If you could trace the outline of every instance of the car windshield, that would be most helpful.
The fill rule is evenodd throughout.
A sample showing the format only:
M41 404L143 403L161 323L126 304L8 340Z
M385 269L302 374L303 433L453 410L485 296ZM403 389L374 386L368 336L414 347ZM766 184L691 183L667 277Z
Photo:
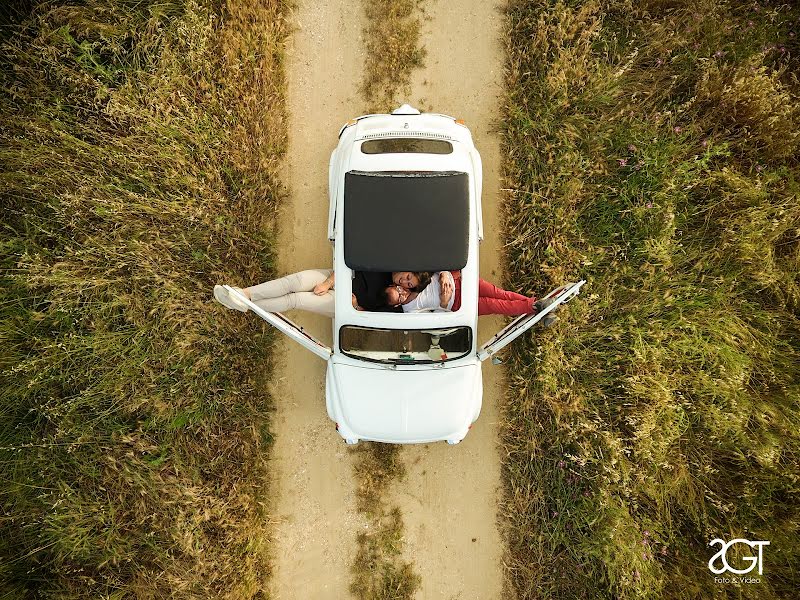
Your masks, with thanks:
M449 361L464 357L472 350L472 332L470 327L459 327L415 330L385 329L351 326L347 325L340 329L340 348L345 355L364 360L393 364L427 364Z

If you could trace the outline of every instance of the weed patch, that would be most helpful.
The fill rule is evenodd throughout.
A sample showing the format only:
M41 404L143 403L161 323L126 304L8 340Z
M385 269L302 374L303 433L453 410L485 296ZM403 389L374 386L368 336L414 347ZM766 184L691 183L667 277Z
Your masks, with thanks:
M364 68L364 75L361 85L361 93L369 107L368 112L389 112L398 106L410 92L411 74L414 69L422 67L426 52L420 45L420 27L422 15L422 4L420 0L364 0L363 4L367 20L364 33L366 58Z
M366 515L370 521L370 531L358 534L358 550L352 566L353 581L350 588L355 597L364 600L370 599L400 600L413 598L420 584L419 576L414 573L411 564L402 561L403 522L399 508L388 509L383 498L390 481L404 478L405 470L399 458L399 447L391 444L362 443L351 453L358 458L354 470L358 484L357 497L358 510ZM411 71L422 66L426 51L419 46L421 3L417 0L404 0L397 2L382 0L364 0L363 4L367 20L364 32L366 57L360 93L368 104L367 112L390 112L410 93Z
M403 600L413 598L420 584L420 577L413 572L412 564L402 561L403 523L399 508L388 508L383 496L392 480L401 479L405 476L405 469L400 460L400 448L396 445L364 442L351 452L358 459L353 467L358 484L357 495L358 510L366 515L370 522L368 531L359 533L357 538L358 550L352 566L353 580L350 588L355 597L361 600L381 599L386 600Z

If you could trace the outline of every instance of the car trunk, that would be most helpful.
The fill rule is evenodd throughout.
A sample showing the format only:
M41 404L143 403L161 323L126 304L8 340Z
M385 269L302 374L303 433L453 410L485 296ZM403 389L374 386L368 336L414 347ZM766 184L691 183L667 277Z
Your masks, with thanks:
M414 443L462 438L479 413L482 394L481 366L473 362L457 367L437 367L422 369L405 367L391 368L375 365L360 366L333 361L328 370L327 386L333 386L336 418L361 439L398 443Z

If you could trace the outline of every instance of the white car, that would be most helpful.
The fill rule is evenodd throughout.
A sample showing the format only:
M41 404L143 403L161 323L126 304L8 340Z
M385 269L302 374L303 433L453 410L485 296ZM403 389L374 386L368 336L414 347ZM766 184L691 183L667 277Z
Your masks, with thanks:
M483 236L481 209L482 170L480 157L464 123L446 115L423 113L405 104L391 114L366 115L350 121L340 131L339 142L330 159L328 236L333 245L333 262L336 277L332 348L321 343L280 313L267 313L240 296L254 312L327 362L326 385L327 412L342 437L351 445L363 440L393 443L424 443L443 440L454 445L463 439L480 414L483 397L481 363L534 325L555 308L578 294L583 281L562 287L547 295L558 300L538 314L518 317L483 346L477 346L478 245ZM436 310L414 313L356 311L351 300L354 272L435 271L461 271L461 307L454 313Z

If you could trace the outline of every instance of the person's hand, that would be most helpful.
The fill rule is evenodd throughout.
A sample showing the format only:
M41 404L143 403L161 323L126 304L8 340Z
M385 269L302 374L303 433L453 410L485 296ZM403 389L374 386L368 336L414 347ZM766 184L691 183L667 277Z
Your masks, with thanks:
M351 294L352 298L351 299L353 307L354 308L359 311L363 311L364 310L358 303L358 302L357 298L355 294Z
M321 283L317 285L313 288L313 293L319 296L323 295L329 291L333 287L334 281L333 274L327 278Z
M454 286L452 280L446 276L446 275L443 271L440 275L440 305L443 309L447 307L454 292Z

